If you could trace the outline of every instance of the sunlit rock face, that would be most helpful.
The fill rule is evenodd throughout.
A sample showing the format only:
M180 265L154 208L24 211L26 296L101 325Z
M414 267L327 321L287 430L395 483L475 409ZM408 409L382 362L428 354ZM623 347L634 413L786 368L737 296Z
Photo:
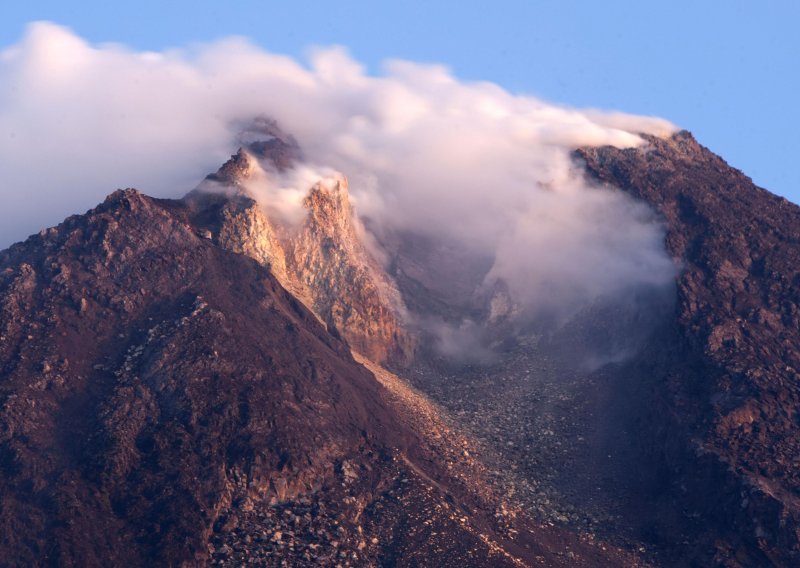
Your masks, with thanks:
M250 256L270 268L271 272L288 287L290 283L287 275L285 254L275 229L256 203L247 198L238 197L227 201L220 210L221 217L219 230L216 236L218 244L224 248Z
M331 185L322 183L315 186L304 201L308 214L300 230L288 240L287 266L294 279L304 288L312 299L312 307L331 326L335 327L354 349L376 361L407 362L413 351L413 340L399 325L403 308L398 292L376 262L372 260L358 236L348 196L346 179L341 178Z

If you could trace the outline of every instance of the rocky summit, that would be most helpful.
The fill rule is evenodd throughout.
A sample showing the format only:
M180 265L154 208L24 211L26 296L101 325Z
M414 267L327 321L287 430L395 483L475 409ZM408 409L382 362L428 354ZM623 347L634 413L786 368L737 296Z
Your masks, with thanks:
M560 324L515 320L515 299L502 281L486 282L493 261L457 243L381 228L355 215L344 175L322 178L307 188L299 217L291 219L251 190L254 178L285 175L304 160L301 147L272 120L258 119L242 133L238 153L181 200L153 199L131 189L114 192L101 204L0 253L0 565L20 566L796 566L800 560L800 393L798 389L800 208L759 188L684 132L663 139L646 135L640 148L576 148L573 158L590 181L649 205L666 229L665 247L679 269L674 286L592 305ZM436 348L443 328L467 341L471 358Z

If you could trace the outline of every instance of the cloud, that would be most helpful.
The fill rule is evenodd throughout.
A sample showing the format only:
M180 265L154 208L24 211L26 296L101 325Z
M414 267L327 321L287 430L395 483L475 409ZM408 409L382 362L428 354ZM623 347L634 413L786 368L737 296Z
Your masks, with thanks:
M0 52L0 169L3 173L0 246L5 246L70 214L89 208L115 188L132 186L152 195L178 198L226 159L233 150L237 126L257 115L273 117L297 139L308 162L288 183L307 183L310 171L341 172L349 177L353 204L380 227L413 231L438 238L459 240L479 252L497 256L491 275L507 280L514 294L532 305L548 296L563 306L619 290L632 284L669 281L674 267L663 251L663 232L645 208L617 192L590 187L570 159L570 150L583 145L635 146L642 143L636 132L666 134L675 130L666 120L590 110L577 110L510 93L495 84L458 81L445 67L390 60L380 75L372 77L340 47L312 51L307 64L263 51L241 37L159 53L137 52L120 45L92 46L63 27L43 22L31 24L21 42ZM306 187L283 187L280 193L290 205Z

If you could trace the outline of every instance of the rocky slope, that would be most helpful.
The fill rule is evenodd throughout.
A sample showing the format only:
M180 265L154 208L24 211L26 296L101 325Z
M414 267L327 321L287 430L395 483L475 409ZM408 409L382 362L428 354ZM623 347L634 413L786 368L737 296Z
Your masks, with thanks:
M468 458L468 441L451 431L436 409L388 375L376 377L354 361L346 344L334 336L257 261L219 246L207 236L208 227L193 223L195 211L186 201L158 201L129 190L116 192L95 209L0 253L0 550L5 566L218 565L416 565L431 563L442 566L599 565L636 564L636 558L607 545L531 521L519 510L507 509L482 480L481 469Z
M683 268L677 282L678 303L674 320L630 368L643 411L638 420L644 446L701 521L708 550L698 551L700 563L718 563L731 566L796 565L800 558L800 380L800 287L800 207L753 185L752 181L696 142L689 132L681 132L666 140L647 137L648 144L640 149L581 149L577 155L593 177L649 203L663 218L668 230L666 247Z
M402 448L403 431L391 418L371 377L353 363L345 346L329 336L303 307L252 261L212 246L162 206L132 191L118 192L86 217L77 217L0 255L3 306L1 316L2 420L2 546L20 565L48 561L62 565L191 561L205 556L205 543L221 511L232 499L270 501L310 492L330 480L336 460L366 452L359 460L384 450L373 444L376 436Z

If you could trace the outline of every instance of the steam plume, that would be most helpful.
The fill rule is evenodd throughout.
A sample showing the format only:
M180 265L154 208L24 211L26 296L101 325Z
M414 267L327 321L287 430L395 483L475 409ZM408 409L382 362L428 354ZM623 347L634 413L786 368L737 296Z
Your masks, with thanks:
M136 52L119 45L92 46L68 30L50 23L33 23L19 43L0 52L0 169L3 173L0 247L94 204L116 187L134 186L149 194L179 197L230 155L237 126L257 115L273 117L297 139L308 161L293 179L308 179L308 171L340 171L349 177L353 204L376 225L459 241L496 259L491 275L508 281L512 294L534 307L568 306L633 285L667 282L674 268L663 252L662 232L647 210L619 193L590 187L570 159L570 151L578 146L608 144L626 148L643 143L636 132L668 134L675 128L662 119L571 109L512 94L491 83L461 83L443 67L400 61L388 61L382 75L372 77L340 47L313 51L307 66L287 57L264 52L241 37L160 53ZM308 188L295 186L284 195L295 196Z

